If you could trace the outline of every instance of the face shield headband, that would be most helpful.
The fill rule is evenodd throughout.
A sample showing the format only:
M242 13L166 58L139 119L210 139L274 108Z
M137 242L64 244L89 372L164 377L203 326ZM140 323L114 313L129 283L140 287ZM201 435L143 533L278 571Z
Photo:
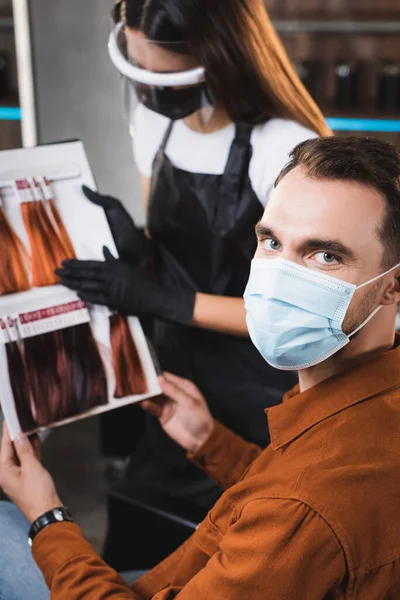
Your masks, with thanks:
M205 71L204 67L198 67L184 71L169 73L155 72L140 68L131 63L124 55L121 50L118 40L124 25L121 21L115 27L111 33L109 39L108 48L110 59L118 71L133 82L156 87L175 87L196 85L205 81ZM157 42L148 42L152 44Z
M145 69L133 64L129 58L126 50L120 46L123 39L123 24L119 23L111 33L109 41L109 56L117 69L124 77L126 85L126 97L133 96L133 106L136 105L135 99L151 110L172 120L179 120L201 110L201 122L209 120L212 114L212 103L205 81L205 71L204 66L182 71L167 72ZM179 48L187 45L181 42L171 43L147 41L142 38L138 39L138 44L147 46L148 51L144 61L146 65L151 64L153 56L153 51L156 47L162 51L166 50L173 55L180 55ZM126 101L130 107L132 100ZM171 46L177 49L171 52ZM123 46L127 46L126 39Z

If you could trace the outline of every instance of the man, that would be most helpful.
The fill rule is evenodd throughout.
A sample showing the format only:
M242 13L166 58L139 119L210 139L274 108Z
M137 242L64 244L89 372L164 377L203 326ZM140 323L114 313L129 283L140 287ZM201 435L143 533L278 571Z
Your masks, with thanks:
M283 171L257 230L258 247L245 297L250 335L263 356L277 368L299 368L299 385L284 398L283 404L267 411L272 444L264 451L244 441L212 419L205 401L193 384L167 374L160 380L167 400L146 402L145 408L157 416L167 433L190 453L191 459L228 489L193 535L179 550L129 588L95 553L74 523L61 522L44 527L33 538L33 554L55 599L108 598L205 600L247 600L400 599L400 339L395 339L395 321L400 292L400 152L393 146L373 139L329 138L305 142L294 150L290 164ZM0 485L32 523L43 513L62 505L49 474L41 467L28 440L21 438L15 445L20 467L5 429L0 456ZM25 558L13 580L26 578L32 570ZM29 599L45 598L30 591Z

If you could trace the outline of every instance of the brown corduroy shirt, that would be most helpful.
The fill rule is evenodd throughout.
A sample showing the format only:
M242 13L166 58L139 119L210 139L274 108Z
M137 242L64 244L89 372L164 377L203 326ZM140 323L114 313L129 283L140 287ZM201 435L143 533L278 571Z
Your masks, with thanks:
M34 540L33 553L51 591L51 597L60 600L95 599L178 600L367 600L400 599L400 348L396 348L348 372L332 378L302 393L295 389L285 397L283 404L267 411L272 444L264 451L244 441L218 423L209 439L192 459L223 485L227 490L189 540L174 553L130 588L99 557L85 540L77 525L66 523L55 524L42 531ZM140 545L140 539L131 541Z

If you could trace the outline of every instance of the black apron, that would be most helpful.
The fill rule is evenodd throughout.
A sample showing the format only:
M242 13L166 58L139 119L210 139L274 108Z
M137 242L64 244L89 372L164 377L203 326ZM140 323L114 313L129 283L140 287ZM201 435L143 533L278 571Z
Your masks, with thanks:
M165 283L197 292L242 298L249 274L250 265L256 246L254 227L263 214L263 208L251 186L248 170L253 150L250 141L252 128L238 125L223 175L195 174L173 167L165 152L173 126L171 122L154 161L149 206L148 225L155 251L157 272ZM266 446L270 442L264 409L280 402L284 393L296 383L295 374L274 369L266 363L248 338L240 338L215 332L156 321L154 331L154 345L162 368L192 380L202 391L215 418L219 420L247 440ZM145 431L135 463L136 476L145 484L178 497L185 497L208 510L222 491L186 459L185 454L162 430L156 419L148 416Z

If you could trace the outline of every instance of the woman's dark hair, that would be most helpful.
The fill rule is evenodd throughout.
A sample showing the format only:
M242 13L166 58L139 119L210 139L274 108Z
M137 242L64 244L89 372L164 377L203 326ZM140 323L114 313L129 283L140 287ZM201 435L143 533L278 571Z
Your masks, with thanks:
M384 268L390 268L395 264L400 262L400 149L390 143L373 138L349 136L343 137L331 137L323 139L314 139L306 141L296 146L290 155L290 161L277 178L276 185L290 172L297 167L301 167L310 178L338 181L348 181L361 184L374 189L379 192L386 202L386 214L378 229L378 233L385 249L383 262Z
M291 119L323 136L332 135L321 112L299 79L271 22L262 0L117 0L113 10L114 22L122 21L129 29L142 31L149 40L166 42L188 42L182 49L198 60L205 68L211 92L224 106L233 122L237 123L260 124L273 117Z

